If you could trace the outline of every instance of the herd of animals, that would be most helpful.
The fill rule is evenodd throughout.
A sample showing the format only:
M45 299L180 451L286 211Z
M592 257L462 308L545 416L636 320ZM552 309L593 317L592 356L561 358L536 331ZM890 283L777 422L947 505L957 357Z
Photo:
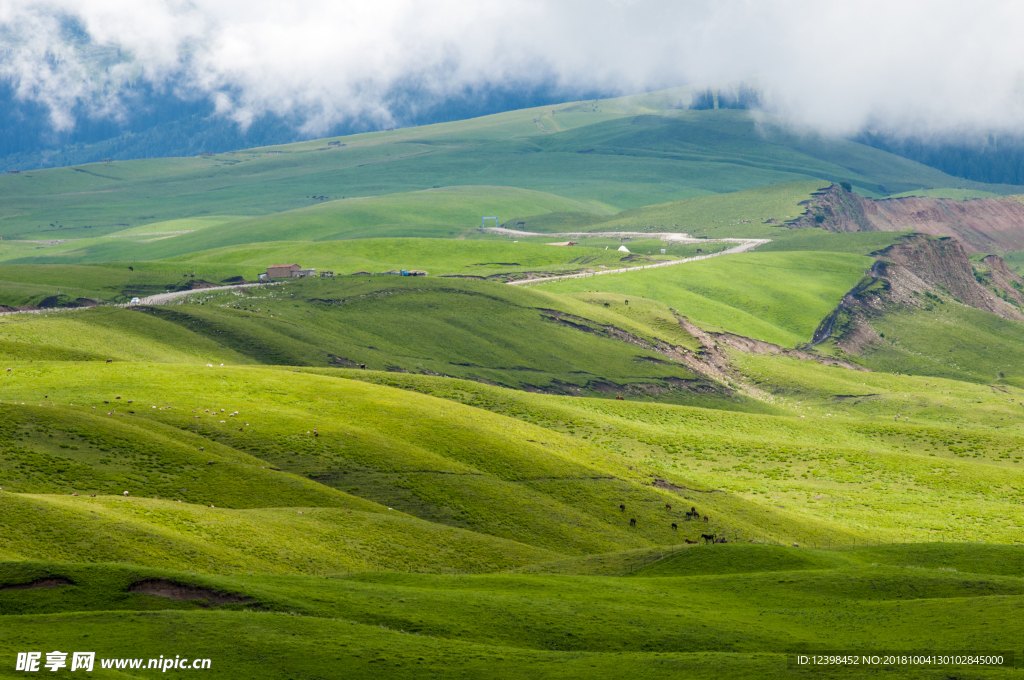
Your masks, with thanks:
M701 534L701 536L699 540L684 539L685 544L698 544L700 539L705 541L705 545L713 543L727 543L725 537L718 537L714 534ZM694 506L684 514L687 521L694 520L702 520L706 523L710 521L707 515L701 515ZM636 517L630 518L630 526L635 527L637 523ZM674 522L670 524L673 531L678 529L678 524ZM620 511L625 512L626 507L624 503L620 505ZM666 504L666 509L671 513L672 508L671 504Z

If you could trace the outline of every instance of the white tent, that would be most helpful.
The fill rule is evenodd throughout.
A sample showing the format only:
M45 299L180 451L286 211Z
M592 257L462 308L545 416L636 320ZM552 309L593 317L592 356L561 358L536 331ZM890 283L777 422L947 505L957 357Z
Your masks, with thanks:
M630 253L630 251L624 246L620 246L618 249L619 253L620 252Z

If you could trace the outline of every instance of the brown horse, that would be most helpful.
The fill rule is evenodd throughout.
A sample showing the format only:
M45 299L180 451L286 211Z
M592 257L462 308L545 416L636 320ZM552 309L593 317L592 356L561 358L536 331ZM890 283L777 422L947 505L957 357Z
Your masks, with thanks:
M707 515L704 515L703 517L703 521L706 522L710 521L709 520Z
M699 543L699 541L697 540L683 539L686 544L694 545Z
M630 521L630 525L631 527L635 527L636 525L636 520L635 518L631 518Z
M623 511L623 513L625 509L625 505L624 504L620 504L620 511Z
M666 504L666 509L671 512L672 508L671 504Z
M705 544L712 543L716 542L716 536L713 534L702 534L701 537L705 542Z

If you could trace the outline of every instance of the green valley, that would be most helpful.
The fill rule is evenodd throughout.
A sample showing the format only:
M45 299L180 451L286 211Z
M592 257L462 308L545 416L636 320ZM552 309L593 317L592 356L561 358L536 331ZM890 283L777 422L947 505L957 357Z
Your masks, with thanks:
M108 162L0 175L0 677L24 677L13 662L21 652L95 651L97 678L147 678L168 660L168 678L195 674L176 659L210 659L210 678L287 678L1022 678L1021 610L1024 605L1024 288L1018 251L983 252L928 222L878 228L847 206L880 211L891 196L969 205L1024 189L965 180L854 141L793 132L771 114L732 109L683 109L671 91L519 110L468 120L191 157ZM1005 653L1002 666L800 667L795 654L888 652ZM296 274L267 279L273 266L295 263Z

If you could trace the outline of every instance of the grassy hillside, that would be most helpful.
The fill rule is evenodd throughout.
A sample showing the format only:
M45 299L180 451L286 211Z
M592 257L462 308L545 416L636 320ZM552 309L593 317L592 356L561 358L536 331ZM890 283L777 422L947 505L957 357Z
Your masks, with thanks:
M243 672L255 678L315 673L324 661L316 651L330 646L334 663L349 670L385 678L452 677L622 677L689 677L715 667L717 677L804 677L786 668L786 649L801 648L860 651L882 639L911 648L1012 650L1021 628L1012 613L1024 597L1018 578L896 565L868 551L820 552L801 550L788 560L816 563L817 569L779 569L768 564L777 553L769 547L721 546L680 551L653 566L646 578L592 577L575 582L556 576L436 576L409 574L362 575L327 579L298 576L206 577L155 569L37 563L4 566L0 582L18 584L45 577L64 578L76 584L53 589L0 591L4 611L18 614L17 636L0 632L5 655L21 649L19 639L25 635L48 649L78 649L84 628L99 659L129 655L146 659L169 653L211 659L210 675L232 678ZM132 585L148 581L188 585L198 597L229 594L242 601L201 611L202 600L184 602L128 591ZM845 668L838 675L817 670L806 677L873 677L873 671ZM972 677L1017 678L1019 670L972 670ZM132 650L124 650L123 632L127 625L134 631ZM936 544L927 551L941 561L952 552ZM940 678L932 668L919 674L901 672L900 677ZM180 630L189 630L188 649L176 642ZM268 643L276 650L268 659L260 658ZM54 614L56 602L74 613ZM1008 625L990 627L993 616ZM690 566L687 573L674 573L677 566ZM898 549L888 552L897 560L904 557ZM936 625L956 618L956 626ZM230 645L222 631L231 628Z
M120 308L102 307L92 309L59 311L29 315L13 315L0 317L0 357L27 360L96 360L149 361L191 364L220 363L245 364L254 361L243 354L166 321Z
M201 267L236 267L251 279L266 269L267 263L299 262L304 266L350 274L357 271L384 272L394 269L418 269L428 271L432 275L456 275L481 278L512 278L528 273L545 274L630 266L623 262L624 254L616 251L618 239L613 240L616 248L610 248L612 239L588 239L573 247L557 247L545 244L556 241L550 238L519 242L508 240L499 241L401 238L397 239L370 239L308 243L271 243L220 248L155 262L146 266L163 267L195 265ZM664 258L655 249L651 260L696 255L697 245L679 244ZM653 242L650 247L663 246L662 242ZM725 244L707 244L717 246L725 248Z
M747 372L786 397L782 407L792 415L757 415L639 402L552 397L433 377L318 369L406 388L404 392L337 378L266 369L160 367L153 365L25 364L4 378L3 399L30 400L42 388L52 402L77 406L19 406L19 414L44 410L53 424L77 416L117 422L170 436L219 452L211 442L274 467L426 520L569 555L672 543L708 530L734 538L851 545L858 540L939 538L998 542L1020 537L1011 509L1024 484L1019 456L1024 419L1005 398L978 390L941 398L965 415L975 413L977 433L967 436L934 405L910 411L902 394L908 377L850 372L801 362L788 370L785 361L748 358ZM117 459L130 468L135 496L188 497L166 473L176 465L146 452L161 444L139 442L125 460L107 452L100 434L77 440L66 433L99 431L75 423L39 432L39 415L14 436L17 450L6 453L14 490L96 493L120 482ZM38 466L32 456L66 472L47 483L20 476L19 466ZM855 379L867 385L858 389L890 394L863 406L848 398ZM681 509L695 504L712 519L698 527L683 522ZM135 405L116 406L106 385L118 384ZM210 490L220 484L216 465L199 466ZM897 425L880 416L898 408L912 420ZM625 503L639 524L631 529L618 503ZM202 504L213 491L189 484ZM64 496L61 504L89 502ZM408 389L430 392L438 397L419 396ZM220 502L237 507L229 495ZM319 437L304 434L317 426ZM277 404L284 392L291 401Z
M683 401L726 394L725 390L698 378L675 357L658 351L658 346L686 345L688 336L668 317L635 320L614 311L502 284L439 278L350 277L342 279L309 279L280 286L195 296L180 305L132 310L106 308L0 319L0 356L61 359L67 351L83 358L151 361L190 364L217 363L330 366L364 364L371 369L458 376L519 388L560 393L613 394L627 392ZM660 323L663 330L648 328L646 323Z
M517 420L407 392L332 377L295 374L289 370L120 364L44 364L24 364L4 376L2 399L38 399L42 390L55 406L20 406L54 410L53 422L72 417L63 412L85 412L89 418L129 423L154 421L176 429L196 450L204 438L260 459L267 469L278 468L424 519L568 554L635 547L672 541L675 535L665 521L631 529L617 506L625 500L652 516L664 504L665 492L645 487L624 460L585 443ZM66 469L63 478L48 489L86 493L105 492L117 465L114 454L105 455L104 442L75 443L80 449L54 449L46 437L25 432L10 453L9 467L30 466L24 456L57 456L51 466ZM162 456L153 461L142 450L133 443L127 461L135 495L190 498L167 473L174 466ZM189 485L203 504L211 492ZM40 490L28 477L15 489ZM198 473L202 478L213 473L217 462ZM122 400L109 393L111 384L118 385ZM220 500L229 507L239 504L229 496ZM44 443L30 446L28 440L40 437Z
M866 255L882 250L900 241L908 232L869 232L833 233L817 228L808 229L776 230L772 237L772 242L759 246L757 252L805 251L836 252Z
M904 650L1020 652L1024 529L1024 382L1020 324L919 291L916 306L867 311L857 350L842 314L833 329L839 339L797 353L873 263L870 255L907 235L786 229L815 191L844 180L867 196L920 191L962 198L1020 190L966 182L854 142L794 134L767 117L734 110L683 111L684 90L613 100L579 102L438 125L193 158L106 163L0 176L0 305L44 305L40 313L0 316L0 658L0 677L21 676L10 663L23 650L95 650L100 657L211 658L214 678L542 678L1021 678L1019 668L794 669L787 652ZM191 295L157 307L57 308L253 278L269 264L291 261L344 274L423 268L431 277L342 276ZM675 231L709 238L688 245L639 236L621 254L618 237L582 236L573 248L544 245L555 237L507 237L479 231L481 216L533 231ZM721 251L717 237L772 239L757 251L647 270L520 286L503 282L561 272L590 272ZM97 665L96 677L122 678L156 671ZM848 351L868 370L832 365Z
M110 263L104 266L86 266L71 264L38 264L0 265L0 304L11 306L30 306L59 307L98 301L127 302L133 297L186 289L205 281L216 285L245 273L255 279L251 269L241 270L237 266L204 263L187 265L175 263L156 267L143 264L142 263Z
M866 258L850 254L803 252L755 253L711 259L653 271L642 271L541 284L540 289L556 293L576 293L589 292L622 296L634 295L663 302L707 330L722 330L790 347L810 341L816 327L860 279L872 261Z
M1015 518L1024 481L1020 450L1024 445L1024 416L1018 403L1024 394L1013 387L997 392L987 387L948 381L852 371L778 357L737 356L740 379L776 395L775 405L784 415L755 415L648 403L588 400L519 393L471 383L456 384L427 376L363 376L369 380L434 394L539 424L584 439L622 457L654 478L672 480L683 503L706 508L709 515L727 514L733 534L745 540L769 537L784 529L795 541L836 545L872 539L934 538L1019 542L1022 530Z
M584 213L556 213L531 217L524 215L509 221L506 226L512 227L520 220L525 221L525 229L540 231L573 230L596 231L613 231L620 230L685 232L697 237L774 238L781 230L768 223L769 219L782 224L806 213L806 208L799 204L810 199L814 191L830 186L831 182L815 181L774 184L740 191L712 195L624 210L610 217Z
M208 215L263 215L312 206L322 200L400 193L442 187L473 185L509 186L545 192L612 211L785 182L844 179L872 194L932 187L961 187L1005 193L1008 189L967 182L855 142L810 140L774 130L768 137L745 111L655 111L610 105L594 107L571 104L551 108L522 110L472 120L341 138L344 147L331 147L323 140L195 158L137 160L34 171L0 177L0 237L38 239L82 238L112 233L150 224Z
M116 562L219 574L286 573L325 574L382 570L469 573L503 570L527 562L549 559L558 553L394 513L361 510L359 499L345 507L325 508L301 505L285 508L225 509L157 500L135 500L108 496L93 498L24 495L4 493L0 500L7 521L3 533L7 559L45 559L93 562Z

